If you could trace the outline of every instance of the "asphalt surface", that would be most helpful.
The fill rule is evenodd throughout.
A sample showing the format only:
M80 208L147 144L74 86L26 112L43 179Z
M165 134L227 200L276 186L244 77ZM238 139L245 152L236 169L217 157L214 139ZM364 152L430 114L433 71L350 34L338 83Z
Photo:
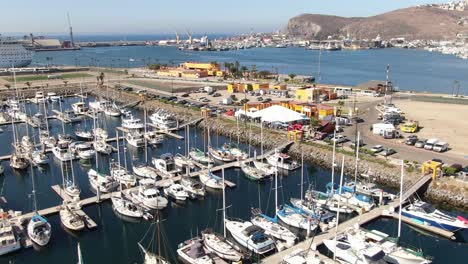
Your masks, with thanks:
M435 158L441 159L444 163L451 164L457 163L463 165L463 166L468 165L468 156L465 157L450 153L450 150L444 153L440 153L428 150L422 149L404 144L405 138L395 139L385 139L379 135L374 135L370 129L371 125L379 122L378 117L379 111L375 108L379 103L383 103L383 98L382 100L360 104L359 108L364 110L362 114L358 115L365 121L357 124L358 129L361 138L366 145L364 147L369 149L376 145L382 145L386 148L391 148L398 152L388 157L391 158L412 161L416 161L420 163ZM347 126L342 134L346 135L350 140L354 141L356 132L356 127L354 123L352 126ZM407 99L407 95L406 97L394 98L393 102L398 106L398 100ZM411 135L408 132L405 136Z

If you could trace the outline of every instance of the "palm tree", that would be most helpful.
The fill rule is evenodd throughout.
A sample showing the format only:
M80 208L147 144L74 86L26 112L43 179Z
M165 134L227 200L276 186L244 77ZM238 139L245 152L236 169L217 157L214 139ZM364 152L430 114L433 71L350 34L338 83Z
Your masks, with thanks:
M103 85L104 84L104 80L105 76L104 72L101 72L99 76L98 77L99 81L100 79L100 84Z
M11 87L11 85L10 84L6 84L4 85L7 89L8 91Z
M65 80L63 81L65 88L67 86L68 82L69 81Z
M242 66L240 69L240 70L242 74L242 76L245 76L245 74L248 70L249 69L245 66Z
M292 83L294 79L297 75L293 73L291 73L287 75L291 78L290 79Z
M24 84L29 87L28 88L28 89L31 88L31 81L30 83L29 81Z

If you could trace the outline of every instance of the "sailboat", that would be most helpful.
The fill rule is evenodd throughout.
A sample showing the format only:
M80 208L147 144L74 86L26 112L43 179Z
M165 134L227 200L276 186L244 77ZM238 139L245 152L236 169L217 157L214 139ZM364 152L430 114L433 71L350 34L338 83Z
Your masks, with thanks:
M252 224L264 230L266 234L277 239L285 241L288 247L293 246L297 238L297 236L289 230L278 223L278 220L276 215L272 218L266 215L259 212L254 212L254 215L251 219ZM275 174L275 214L279 213L278 212L278 193L277 195L278 185L277 178L278 176L276 172Z
M113 151L113 149L111 145L107 144L107 142L108 134L106 130L97 127L97 120L96 111L93 111L93 135L94 139L93 144L95 151L103 154L110 155Z
M184 242L179 248L177 252L180 258L185 262L191 264L210 264L214 263L213 259L207 254L204 248L202 243L202 239L198 238L194 238Z
M27 226L27 231L28 235L33 242L39 246L43 246L47 245L51 237L52 232L51 225L46 218L42 216L38 213L37 206L36 194L34 176L34 170L32 165L30 169L31 171L32 185L33 189L32 191L34 210L34 214L30 220Z
M97 152L95 152L95 162L96 170L92 169L91 168L88 172L88 177L91 187L95 190L99 192L107 193L113 191L118 187L119 183L115 178L109 175L106 175L99 172L99 160L97 154Z
M144 264L168 264L170 263L166 259L161 256L161 241L160 237L161 233L160 229L160 221L161 223L159 211L157 211L156 216L156 228L155 232L157 235L157 241L158 247L157 254L154 253L150 250L142 246L141 241L137 243L140 249L144 255ZM152 238L151 241L155 241Z
M197 162L204 164L212 164L213 162L213 160L201 150L197 148L192 148L189 153L190 158Z
M132 162L133 171L136 175L145 178L156 179L158 175L158 174L155 168L154 168L148 164L148 138L144 136L144 145L145 161L140 163L137 159ZM145 136L147 133L147 110L145 106L144 113L144 122Z
M13 131L13 144L15 148L14 153L11 155L10 160L10 166L14 169L22 170L26 168L29 164L28 160L21 151L18 150L17 134L14 121L11 119Z
M74 231L78 231L83 230L85 226L84 222L82 218L79 214L76 213L76 210L80 210L81 209L78 204L71 202L64 201L63 207L60 211L59 213L61 222L67 229Z
M62 165L61 163L61 168L64 185L63 187L67 195L74 199L80 198L79 197L81 192L78 186L75 181L75 178L73 165L73 161L70 161L70 166L72 178L70 182L70 180L68 177L68 172L67 174L67 178L64 177L63 163Z

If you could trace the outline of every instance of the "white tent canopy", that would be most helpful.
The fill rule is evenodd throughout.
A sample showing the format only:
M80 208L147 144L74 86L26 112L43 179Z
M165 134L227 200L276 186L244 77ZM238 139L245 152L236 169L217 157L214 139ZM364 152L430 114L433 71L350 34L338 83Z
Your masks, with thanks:
M269 107L262 110L250 113L249 116L253 118L260 118L264 122L283 122L288 123L296 121L304 120L308 119L306 115L298 113L282 106L274 105Z

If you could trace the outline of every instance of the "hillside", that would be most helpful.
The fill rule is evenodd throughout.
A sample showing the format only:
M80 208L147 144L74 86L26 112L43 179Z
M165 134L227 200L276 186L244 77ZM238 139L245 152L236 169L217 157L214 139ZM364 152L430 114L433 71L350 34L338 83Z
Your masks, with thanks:
M349 18L334 16L314 14L302 14L289 20L287 28L288 33L295 36L304 36L318 38L322 39L331 36L344 35L349 34L357 38L373 38L379 35L386 39L398 37L404 37L407 39L454 39L457 33L468 33L468 23L462 23L462 17L468 17L468 11L451 11L428 7L411 7L390 12L375 16L362 18Z

